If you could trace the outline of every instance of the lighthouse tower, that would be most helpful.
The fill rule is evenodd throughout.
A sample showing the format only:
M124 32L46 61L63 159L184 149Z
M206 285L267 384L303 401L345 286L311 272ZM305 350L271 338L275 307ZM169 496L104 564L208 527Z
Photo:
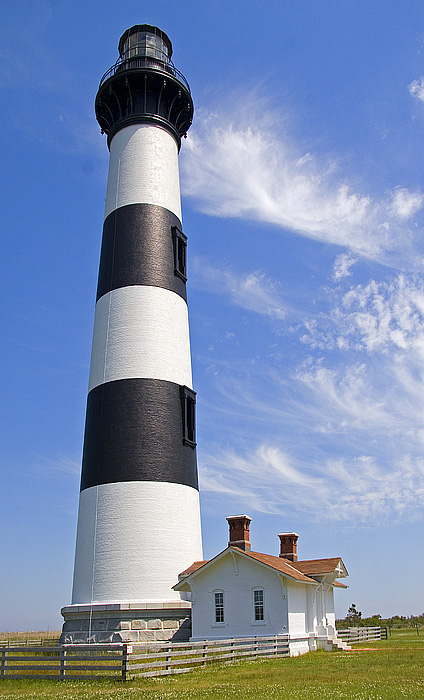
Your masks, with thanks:
M107 137L110 155L87 404L72 603L64 608L63 642L91 642L188 639L191 604L172 589L180 572L202 556L195 432L195 395L192 386L186 283L186 239L182 225L178 162L179 147L192 121L193 103L187 81L171 62L172 46L168 36L156 27L147 24L130 27L119 40L119 58L101 80L95 103L97 121Z

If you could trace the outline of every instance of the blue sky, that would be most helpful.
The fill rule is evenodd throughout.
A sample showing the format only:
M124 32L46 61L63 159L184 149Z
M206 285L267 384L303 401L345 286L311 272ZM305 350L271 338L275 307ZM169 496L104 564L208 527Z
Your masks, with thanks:
M70 601L81 455L97 273L109 152L94 117L94 98L101 75L116 61L118 38L127 27L147 21L167 31L174 45L174 63L189 80L195 104L195 120L180 154L184 229L189 238L189 300L194 383L198 396L198 453L205 557L211 557L227 545L226 515L242 512L252 516L251 539L255 550L278 554L278 531L298 531L300 559L341 555L349 571L349 591L337 593L337 613L343 617L352 601L366 616L422 613L424 480L424 163L424 6L421 2L317 0L156 2L63 2L59 0L8 0L2 10L0 76L3 99L1 132L3 239L1 287L1 520L2 548L0 630L60 628L60 607Z

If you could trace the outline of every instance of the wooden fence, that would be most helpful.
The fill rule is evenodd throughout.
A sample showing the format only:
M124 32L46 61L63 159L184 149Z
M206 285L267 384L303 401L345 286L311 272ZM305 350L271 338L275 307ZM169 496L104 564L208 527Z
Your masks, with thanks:
M47 637L39 639L23 638L18 640L14 639L10 639L0 640L0 648L5 647L7 648L12 647L44 647L50 647L59 643L59 637L52 637L48 638Z
M289 641L288 636L273 636L271 637L237 638L222 640L183 643L161 642L138 644L111 644L48 646L24 647L20 645L0 648L0 679L7 679L28 677L45 678L56 680L113 677L125 680L138 676L162 676L179 673L184 673L213 662L231 663L243 659L252 659L290 656ZM388 628L368 628L364 627L338 631L338 637L350 644L379 639L388 639ZM301 637L297 639L290 638L290 642L307 641L309 637Z
M162 676L190 671L197 667L218 661L230 663L242 659L251 659L289 656L289 645L286 637L274 636L184 643L161 642L139 645L122 644L106 645L68 645L60 647L11 647L1 649L0 678L5 679L29 677L46 678L58 680L109 677L120 678L126 680L135 676Z
M366 641L378 640L383 639L388 639L388 633L389 631L387 627L358 627L354 628L349 628L345 630L337 630L337 637L348 644L360 643Z
M17 647L11 647L1 650L0 679L29 677L36 678L44 678L56 680L93 678L104 676L121 676L125 677L126 661L126 645L121 646L113 645L97 645L87 649L85 645L81 645L81 649L77 648L70 649L65 647L33 647L29 648Z

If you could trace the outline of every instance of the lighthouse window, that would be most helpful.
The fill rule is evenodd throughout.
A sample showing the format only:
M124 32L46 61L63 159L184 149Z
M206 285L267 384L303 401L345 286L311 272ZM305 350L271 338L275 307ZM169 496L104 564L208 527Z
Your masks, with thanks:
M163 39L159 36L150 32L141 31L131 33L124 42L122 55L126 58L140 57L145 58L147 57L157 59L165 63L169 63L168 49L166 44Z
M174 256L174 273L186 282L187 278L186 261L187 238L181 230L174 226L172 229Z
M196 447L195 424L195 413L196 395L194 391L185 386L184 385L181 389L183 428L183 442L188 444L193 447Z

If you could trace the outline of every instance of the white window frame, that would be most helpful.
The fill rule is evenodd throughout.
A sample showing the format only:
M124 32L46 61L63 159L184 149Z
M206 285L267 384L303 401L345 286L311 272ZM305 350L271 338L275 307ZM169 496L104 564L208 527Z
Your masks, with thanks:
M226 625L225 620L225 597L223 589L216 589L212 591L213 599L213 620L212 627L221 627ZM222 613L222 620L217 620L218 614L219 609ZM222 605L218 605L217 596L221 596Z
M252 625L266 625L265 616L265 592L263 586L257 586L252 589L252 601L253 605L252 616ZM263 617L260 619L256 619L257 606L256 597L256 593L260 591L262 594L262 603L258 602L258 606L261 605L262 609L262 613Z

